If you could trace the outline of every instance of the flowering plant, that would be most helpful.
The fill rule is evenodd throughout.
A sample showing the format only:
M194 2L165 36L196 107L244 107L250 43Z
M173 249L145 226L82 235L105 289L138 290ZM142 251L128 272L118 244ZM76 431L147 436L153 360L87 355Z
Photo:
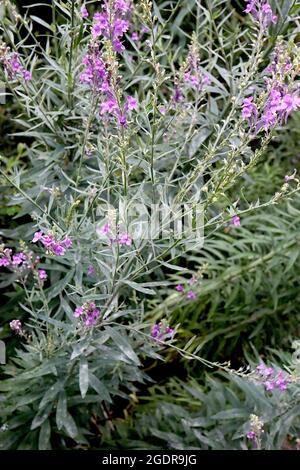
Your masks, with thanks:
M294 37L286 40L287 19L293 5L278 17L267 0L247 1L242 26L225 0L212 0L217 14L210 20L209 9L195 2L186 11L181 2L168 2L160 8L149 0L105 0L97 7L95 2L53 0L51 25L33 15L21 15L9 0L5 0L0 53L1 71L8 97L18 103L18 137L28 139L26 168L0 169L2 179L14 192L10 202L18 207L19 224L12 229L1 229L0 267L5 288L17 291L12 320L5 327L13 332L12 341L19 341L16 360L10 359L3 369L6 378L0 386L5 395L0 415L8 429L4 431L3 448L39 448L64 447L67 438L72 446L93 447L90 437L93 428L100 440L102 421L107 422L118 398L129 400L150 377L142 365L149 360L161 360L167 350L210 367L216 366L229 373L230 366L200 355L193 336L182 346L177 344L181 326L172 319L175 308L194 305L208 270L207 262L187 279L189 257L197 255L206 241L222 230L238 237L251 213L292 197L300 188L296 172L282 176L281 183L265 202L247 200L242 191L231 193L264 157L273 139L300 105L298 47ZM223 44L219 39L228 35L218 5L227 12L238 31ZM196 19L194 31L183 34L181 27L172 27L184 18ZM32 33L37 24L49 31L46 41ZM272 376L273 388L285 387L285 376ZM233 48L230 38L237 42Z

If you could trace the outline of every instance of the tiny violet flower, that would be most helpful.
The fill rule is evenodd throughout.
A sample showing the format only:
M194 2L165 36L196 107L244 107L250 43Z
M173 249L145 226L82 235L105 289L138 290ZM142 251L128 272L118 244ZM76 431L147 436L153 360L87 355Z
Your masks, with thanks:
M24 69L23 74L24 81L30 81L32 77L31 73L29 72L31 71L25 70Z
M241 225L240 221L240 217L236 215L235 215L231 218L230 225L238 227Z
M96 306L94 302L86 302L88 303L84 303L81 307L76 307L75 311L74 312L74 317L79 318L81 318L86 326L94 326L96 325L101 313L99 309Z
M247 438L251 440L255 439L256 435L254 431L249 431L246 435Z
M72 240L68 237L60 241L61 242L56 241L54 235L50 233L49 234L45 234L41 231L39 231L34 234L32 241L34 243L40 241L43 245L49 252L58 256L64 256L66 252L66 249L70 248L72 245Z
M84 19L88 17L89 15L88 11L85 4L83 4L81 8L81 17Z
M131 36L131 39L134 41L138 41L139 39L139 34L137 32L133 32Z
M159 112L163 115L165 115L167 110L166 111L166 107L162 105L158 107Z
M127 96L127 101L125 107L129 110L137 110L137 101L134 97L130 96Z
M104 235L108 235L108 234L110 231L110 227L108 223L105 223L101 229L100 228L100 233Z
M95 273L95 269L93 265L89 265L87 269L87 273L89 276L93 276Z
M297 170L295 169L292 175L285 175L284 179L285 183L287 183L293 180L295 180L296 176Z
M195 300L197 296L196 295L192 290L189 290L187 294L187 298L190 300Z
M61 244L57 243L53 243L51 246L51 248L54 254L56 254L58 256L64 256L65 252L65 249Z
M36 242L41 240L43 237L43 233L42 231L38 231L37 233L36 231L32 240L33 243L37 243Z
M119 245L123 245L130 246L132 244L132 240L127 233L124 233L120 235L117 240L119 244Z
M151 329L151 334L152 338L158 341L164 341L164 340L173 338L174 334L174 329L171 328L163 322L158 323L160 324L154 324Z
M38 275L39 279L43 281L46 280L47 280L48 276L46 271L42 269L39 269L38 271Z
M6 267L10 265L11 261L10 262L9 258L5 257L1 257L3 258L0 258L0 266Z
M11 330L15 332L17 334L22 334L22 324L20 320L16 319L14 320L13 320L9 323Z
M176 285L175 289L179 292L183 292L184 288L182 284L177 284L179 285Z
M25 261L27 260L27 256L23 253L16 253L12 258L12 265L16 266L20 265Z
M65 239L61 241L61 244L66 248L70 248L72 245L72 240L69 238L65 238Z

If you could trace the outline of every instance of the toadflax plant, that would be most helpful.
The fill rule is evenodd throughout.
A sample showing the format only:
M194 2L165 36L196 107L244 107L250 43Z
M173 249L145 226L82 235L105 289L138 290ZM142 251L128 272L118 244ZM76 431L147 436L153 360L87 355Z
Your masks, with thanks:
M5 328L11 330L18 347L2 370L7 378L1 382L2 448L100 447L101 427L118 411L116 403L128 399L148 378L142 367L146 358L160 359L166 346L207 365L214 365L200 357L176 346L177 326L171 324L167 286L172 288L171 300L176 303L193 302L196 298L192 278L187 286L173 285L169 274L184 269L184 254L198 252L207 238L224 225L240 230L248 213L261 207L260 201L250 204L241 194L238 200L231 200L229 189L263 157L267 146L291 113L300 107L299 76L299 50L292 37L286 42L287 18L293 22L292 2L276 2L277 8L263 0L245 2L245 17L238 19L228 1L214 0L205 7L201 1L167 1L161 5L148 1L108 0L101 2L53 1L51 25L31 13L30 8L23 16L6 0L2 4L0 64L7 97L16 101L21 112L14 118L23 129L16 135L27 140L28 168L1 169L1 178L15 190L11 203L19 207L17 228L1 230L0 260L2 284L18 294L18 316L10 319ZM293 174L293 185L288 180L265 205L274 204L300 190L298 178ZM158 318L152 316L150 299L157 295L166 307ZM47 34L38 36L34 32L37 25L44 27ZM183 31L188 18L195 27L193 31Z

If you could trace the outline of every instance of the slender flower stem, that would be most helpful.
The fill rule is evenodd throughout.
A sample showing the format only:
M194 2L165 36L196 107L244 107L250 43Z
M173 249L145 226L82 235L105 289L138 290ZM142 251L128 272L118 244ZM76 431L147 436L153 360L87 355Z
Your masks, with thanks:
M74 36L75 30L74 32L75 8L75 0L72 0L71 11L71 29L70 33L71 37L71 41L69 57L68 72L68 98L69 106L72 107L73 99L72 100L73 82L72 69L74 42Z

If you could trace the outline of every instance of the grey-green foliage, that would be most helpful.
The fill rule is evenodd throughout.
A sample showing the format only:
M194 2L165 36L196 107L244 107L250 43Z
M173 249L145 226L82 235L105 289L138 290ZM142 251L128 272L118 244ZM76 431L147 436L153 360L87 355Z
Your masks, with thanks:
M252 442L245 437L250 428L250 416L254 413L264 424L260 447L267 450L294 449L298 448L300 427L299 341L294 344L295 351L292 356L287 354L280 358L280 366L283 362L288 370L299 380L290 384L285 391L266 392L262 384L258 384L246 376L228 375L221 377L208 373L202 386L193 379L186 382L175 378L171 379L164 385L152 387L147 395L140 398L140 404L135 406L133 416L126 420L120 419L114 422L116 432L112 433L107 429L103 441L107 448L125 448L194 450L247 449L254 448ZM278 359L270 364L278 366ZM256 367L254 361L251 366Z
M142 370L142 358L160 359L149 337L150 323L145 323L144 306L148 308L150 296L155 297L159 287L168 285L165 269L176 268L175 255L186 256L184 244L173 250L173 239L136 241L129 249L100 242L95 228L105 219L99 205L109 201L115 204L126 197L134 204L141 201L147 204L181 190L179 200L198 202L200 185L206 177L212 184L206 196L205 223L209 224L214 216L219 230L233 211L232 201L223 197L240 175L240 169L230 181L224 182L224 156L228 153L246 165L256 163L268 143L268 138L263 139L257 151L250 147L251 133L245 128L244 141L240 141L240 106L246 87L254 82L260 90L260 65L256 60L263 47L261 42L255 50L255 32L245 27L244 19L237 17L228 1L214 0L207 5L189 0L164 2L160 9L154 4L156 19L151 40L144 40L140 51L131 43L129 52L125 52L121 70L123 91L138 97L140 108L123 133L112 123L99 119L98 100L78 80L89 37L87 27L80 17L77 3L54 0L54 24L49 26L49 34L42 44L32 33L34 26L28 16L17 24L11 8L1 23L4 38L12 48L21 51L24 66L32 71L33 79L28 83L7 83L21 110L15 121L25 129L16 135L33 139L27 150L29 161L26 169L15 166L7 174L1 169L3 177L15 192L9 204L20 208L15 220L21 223L14 229L1 229L0 235L9 241L9 246L16 248L21 238L29 244L36 229L55 230L57 235L72 237L73 245L62 258L51 256L39 247L33 248L42 258L41 268L47 269L49 280L44 289L30 277L18 279L14 272L1 274L2 287L8 290L10 312L5 311L5 327L8 332L8 321L21 311L26 334L14 355L10 347L9 362L3 369L4 379L1 383L0 417L3 428L0 439L1 448L60 448L99 445L100 422L109 420L111 410L117 408L117 396L126 400L146 378ZM169 114L159 113L158 105L171 103L178 71L186 59L188 45L194 37L201 51L201 64L212 80L207 98L188 91L189 106L172 107ZM215 254L211 278L206 281L207 293L223 286L225 276L233 277L222 260L215 262L225 240L211 232L207 243L207 259L210 246ZM88 330L75 322L73 313L75 306L94 300L103 312L98 327ZM227 237L227 249L232 261L232 269L241 270L238 261L241 248L245 249L245 258L249 259L249 243L229 249L231 239ZM274 30L265 43L271 51L279 31ZM94 263L96 274L94 280L86 275L89 263ZM184 29L189 22L195 25L194 35ZM20 37L20 23L27 31L27 38ZM255 203L244 211L256 209ZM285 19L290 9L284 9ZM240 99L232 100L238 93Z
M155 353L136 336L125 337L123 332L107 327L92 334L75 334L70 327L66 333L66 325L52 319L47 326L47 333L32 330L31 342L18 351L16 355L5 368L5 374L11 377L1 381L0 388L0 416L1 422L0 449L37 449L65 448L68 441L71 445L88 446L92 435L94 442L100 442L99 425L108 420L111 404L118 398L128 402L130 394L135 392L139 386L147 380L147 376L139 368L140 362L134 350L142 351L146 354L154 357Z

